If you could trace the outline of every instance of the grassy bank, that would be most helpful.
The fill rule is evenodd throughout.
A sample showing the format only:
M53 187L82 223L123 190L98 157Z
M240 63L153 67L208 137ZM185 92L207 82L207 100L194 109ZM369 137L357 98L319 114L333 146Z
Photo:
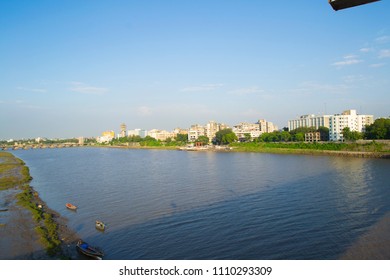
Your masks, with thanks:
M361 144L359 143L328 143L330 142L318 143L290 142L284 143L267 143L263 142L255 143L254 142L248 143L235 143L230 145L234 151L243 152L257 152L268 153L291 154L302 154L335 155L349 156L368 157L377 157L390 158L390 149L388 145L383 143L378 143L374 141L373 142Z
M46 249L48 254L52 256L59 252L61 242L57 231L58 225L53 218L53 214L49 213L37 194L29 184L32 179L28 168L23 161L17 158L12 154L4 152L0 152L0 190L3 190L13 188L20 190L16 197L18 205L19 205L29 210L36 225L35 229L39 236L41 242Z
M23 161L13 156L12 154L4 152L0 152L0 190L11 188L25 184L31 181L32 177L30 176L28 167L24 163Z

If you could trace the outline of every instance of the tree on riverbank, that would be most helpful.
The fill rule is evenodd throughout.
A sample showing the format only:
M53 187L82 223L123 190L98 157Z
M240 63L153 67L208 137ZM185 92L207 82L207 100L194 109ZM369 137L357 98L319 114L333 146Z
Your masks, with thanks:
M390 118L380 118L376 120L375 120L373 124L366 126L364 135L366 139L390 139Z
M357 131L351 131L349 127L345 127L343 130L343 136L344 140L349 141L355 141L363 138L363 134Z
M221 145L226 145L237 141L238 139L236 135L232 130L233 129L225 129L218 131L216 134L215 140L216 144Z

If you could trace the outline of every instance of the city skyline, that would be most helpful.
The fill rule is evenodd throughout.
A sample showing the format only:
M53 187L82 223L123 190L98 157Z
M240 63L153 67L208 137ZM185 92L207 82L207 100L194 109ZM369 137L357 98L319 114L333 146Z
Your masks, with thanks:
M118 1L114 4L107 1L9 1L0 3L0 35L3 39L0 45L1 76L0 91L0 139L14 138L95 136L124 122L129 128L160 129L172 130L176 127L186 128L195 123L206 123L210 120L221 121L230 125L264 118L274 123L280 128L287 126L288 120L304 114L334 114L350 108L356 109L359 114L372 114L376 117L389 117L390 32L389 3L384 1L336 12L329 5L327 0L309 2L305 1L260 3L252 1L198 1L194 2L172 1L151 1L147 3L134 1Z

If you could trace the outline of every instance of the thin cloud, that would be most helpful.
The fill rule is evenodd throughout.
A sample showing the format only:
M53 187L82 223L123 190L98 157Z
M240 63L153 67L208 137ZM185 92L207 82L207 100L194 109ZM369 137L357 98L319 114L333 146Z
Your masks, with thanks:
M70 89L71 91L84 94L101 95L102 95L106 94L109 90L106 88L100 87L96 87L92 86L79 82L73 82L71 83L72 87Z
M20 87L20 86L15 89L22 91L35 92L41 93L45 93L48 91L45 89L36 88L32 88Z
M379 58L389 58L390 56L390 49L383 49L385 50L381 50L379 54Z
M378 43L385 43L389 41L390 40L390 36L386 35L378 37L374 40Z
M386 65L386 63L377 63L369 65L371 68L378 68L382 67Z
M299 86L299 88L291 90L289 91L294 95L304 97L321 94L331 94L342 95L347 93L351 88L351 87L347 82L346 80L344 84L324 84L312 81L305 81L307 82L302 82ZM349 76L349 80L353 79Z
M153 111L152 108L145 106L141 106L137 108L137 114L141 116L148 116L152 115Z
M344 56L344 60L336 62L331 65L336 66L348 66L356 64L363 62L363 60L358 59L358 57L354 55L347 55L349 56Z
M373 51L373 49L371 48L365 47L367 48L361 48L359 51L363 53L367 53Z
M255 86L254 87L242 88L234 90L229 92L230 93L234 95L240 95L238 96L247 95L251 95L264 93L265 91Z
M224 86L223 84L204 84L206 85L192 86L191 86L181 89L182 92L199 92L210 91L218 89Z

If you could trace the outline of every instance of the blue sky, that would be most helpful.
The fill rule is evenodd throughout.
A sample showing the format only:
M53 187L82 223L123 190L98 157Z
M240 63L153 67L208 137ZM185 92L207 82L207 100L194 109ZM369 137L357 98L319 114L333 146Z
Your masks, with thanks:
M171 130L177 127L187 128L192 124L204 124L212 120L233 126L243 121L252 122L263 119L273 122L281 128L287 125L288 120L304 114L340 113L347 109L355 109L362 114L372 114L376 117L388 117L390 112L390 4L387 0L336 12L330 7L327 0L293 1L217 0L113 1L63 0L8 1L0 0L0 139L14 138L98 136L104 130L119 130L120 123L125 122L128 128L161 129Z

